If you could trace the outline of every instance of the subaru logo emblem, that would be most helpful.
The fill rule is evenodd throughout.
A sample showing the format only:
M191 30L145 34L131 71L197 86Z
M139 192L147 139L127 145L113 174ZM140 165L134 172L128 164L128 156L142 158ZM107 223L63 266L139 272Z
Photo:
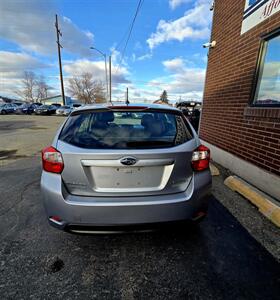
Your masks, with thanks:
M133 157L127 157L123 158L119 161L124 165L130 166L133 165L137 162L137 159Z

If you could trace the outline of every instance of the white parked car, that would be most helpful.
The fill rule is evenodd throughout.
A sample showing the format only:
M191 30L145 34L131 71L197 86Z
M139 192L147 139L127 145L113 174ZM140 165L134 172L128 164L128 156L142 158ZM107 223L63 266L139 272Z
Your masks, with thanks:
M59 107L56 111L56 115L62 115L67 116L72 112L73 108L73 107L65 105L66 106L63 106Z

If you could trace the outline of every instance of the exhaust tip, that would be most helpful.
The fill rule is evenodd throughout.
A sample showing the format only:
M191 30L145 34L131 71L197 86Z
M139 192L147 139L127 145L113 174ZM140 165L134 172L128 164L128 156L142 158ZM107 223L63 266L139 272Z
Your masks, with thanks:
M192 220L195 221L205 218L204 217L208 214L204 211L200 211L198 212L193 216Z

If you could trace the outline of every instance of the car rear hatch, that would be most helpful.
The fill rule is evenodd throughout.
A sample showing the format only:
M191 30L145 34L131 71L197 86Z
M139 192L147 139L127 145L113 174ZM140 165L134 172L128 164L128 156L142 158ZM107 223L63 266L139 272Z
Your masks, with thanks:
M56 146L62 154L64 162L64 169L62 173L62 178L67 189L73 195L106 197L127 196L159 195L182 192L186 190L192 179L193 173L191 166L192 151L197 147L196 141L191 134L188 126L182 118L174 113L150 110L145 112L141 110L137 111L126 108L121 110L107 111L76 112L72 115L62 130ZM166 122L164 131L159 127Z

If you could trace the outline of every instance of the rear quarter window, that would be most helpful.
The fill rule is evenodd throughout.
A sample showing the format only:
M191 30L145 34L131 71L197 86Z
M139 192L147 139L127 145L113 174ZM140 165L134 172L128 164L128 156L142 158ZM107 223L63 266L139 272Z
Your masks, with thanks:
M110 149L142 149L163 148L175 146L182 144L193 138L192 132L187 122L181 114L149 110L144 112L134 111L109 111L86 111L74 114L68 119L59 136L59 140L82 148L101 149L99 148Z

